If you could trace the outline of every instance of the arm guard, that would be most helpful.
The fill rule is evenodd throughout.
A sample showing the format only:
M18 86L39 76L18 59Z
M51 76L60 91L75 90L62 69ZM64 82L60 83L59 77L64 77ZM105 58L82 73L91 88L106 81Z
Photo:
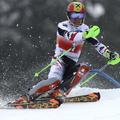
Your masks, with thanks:
M93 44L91 45L95 46L95 48L99 54L103 55L105 58L111 59L112 57L112 53L114 53L110 51L104 44L100 43L97 39L93 38L89 38L85 40L88 41L86 42Z

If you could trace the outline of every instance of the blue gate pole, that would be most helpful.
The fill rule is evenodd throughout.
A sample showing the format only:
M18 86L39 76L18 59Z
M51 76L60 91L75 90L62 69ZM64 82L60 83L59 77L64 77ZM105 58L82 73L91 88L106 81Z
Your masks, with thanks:
M120 88L120 83L112 77L105 73L106 72L100 71L98 70L100 69L96 69L89 71L92 73L96 73L96 72L101 76L105 78L107 79L105 80L108 80L113 83L116 87Z

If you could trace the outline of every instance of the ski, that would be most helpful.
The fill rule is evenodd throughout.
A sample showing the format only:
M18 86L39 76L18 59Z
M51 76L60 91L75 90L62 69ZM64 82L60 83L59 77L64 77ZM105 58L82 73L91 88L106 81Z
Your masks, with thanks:
M65 103L66 103L75 102L73 103L80 102L95 102L99 100L100 98L100 93L98 92L94 92L86 95L77 96L73 97L69 97L65 99Z
M26 103L21 103L17 104L13 102L14 103L11 102L7 104L8 107L11 108L9 107L14 108L21 108L22 105L22 108L28 109L26 108L30 109L28 108L32 109L36 109L47 108L56 108L60 106L54 106L54 102L53 104L50 104L48 101L52 98L46 97L45 98L41 98L33 102L28 102L30 103L24 102ZM98 92L95 92L85 95L70 97L66 97L63 103L71 103L86 102L95 102L99 100L100 98L100 93Z

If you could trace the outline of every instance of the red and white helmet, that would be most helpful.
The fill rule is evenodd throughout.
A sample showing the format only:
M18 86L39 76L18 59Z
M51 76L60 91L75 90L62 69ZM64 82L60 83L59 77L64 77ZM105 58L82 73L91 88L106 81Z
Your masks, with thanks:
M86 13L85 7L83 3L79 2L71 2L67 7L67 15L68 19L74 26L78 26L82 24L84 21Z

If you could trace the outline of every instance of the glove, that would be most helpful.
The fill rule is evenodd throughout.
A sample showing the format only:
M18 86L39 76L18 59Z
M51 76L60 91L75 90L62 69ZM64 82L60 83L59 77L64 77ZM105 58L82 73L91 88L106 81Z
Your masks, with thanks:
M116 52L111 52L110 55L110 60L114 60L120 57L118 53Z
M91 38L95 38L99 35L100 31L100 28L97 26L92 26L91 28L83 33L83 37L84 39Z
M120 63L120 55L116 52L111 52L110 55L110 61L109 59L108 64L112 65L116 65L116 64Z

